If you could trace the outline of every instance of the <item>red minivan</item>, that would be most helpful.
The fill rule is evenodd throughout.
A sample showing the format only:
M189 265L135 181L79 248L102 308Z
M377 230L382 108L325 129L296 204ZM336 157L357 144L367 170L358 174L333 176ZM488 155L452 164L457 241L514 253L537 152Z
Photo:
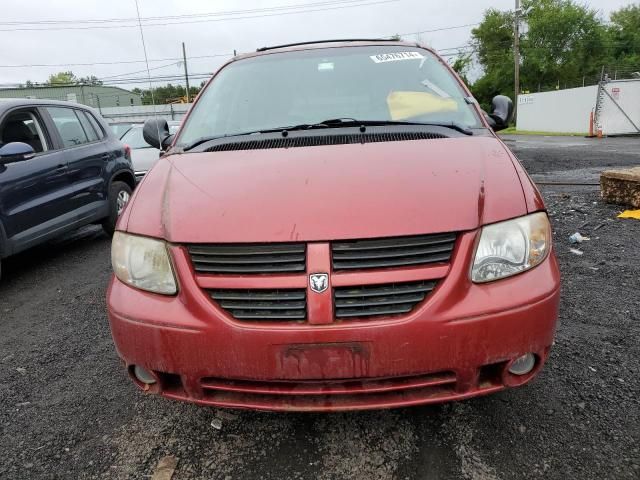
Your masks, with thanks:
M146 392L209 406L288 411L329 411L388 408L464 399L526 384L541 370L553 342L558 314L560 278L547 214L539 192L512 153L493 132L507 125L513 106L507 97L495 97L491 114L485 114L452 69L432 49L397 41L357 40L286 45L235 57L220 69L201 92L177 135L170 135L165 120L149 120L145 126L145 140L166 152L137 188L120 219L112 246L113 277L107 295L109 318L116 348L133 382Z

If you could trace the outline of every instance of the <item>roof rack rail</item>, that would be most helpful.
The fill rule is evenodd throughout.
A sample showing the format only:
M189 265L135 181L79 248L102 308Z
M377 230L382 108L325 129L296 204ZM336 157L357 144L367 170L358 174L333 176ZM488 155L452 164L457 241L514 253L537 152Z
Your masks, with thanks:
M300 42L279 45L259 48L255 51L260 52L276 49L289 47L326 43L358 42L369 42L392 41L399 41L399 39L391 38L351 38L349 39L335 39L314 41Z

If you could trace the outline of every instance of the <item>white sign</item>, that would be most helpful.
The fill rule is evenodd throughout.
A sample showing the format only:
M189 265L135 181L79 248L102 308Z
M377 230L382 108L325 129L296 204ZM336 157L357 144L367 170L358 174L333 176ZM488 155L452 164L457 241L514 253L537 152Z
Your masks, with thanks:
M529 95L530 96L525 96L519 95L518 98L518 105L534 104L534 97Z
M334 63L330 62L326 62L322 63L319 63L318 66L318 71L329 71L334 69Z
M383 63L397 61L411 60L420 59L420 60L424 58L422 54L416 51L412 51L408 52L389 53L374 55L369 57L376 63Z

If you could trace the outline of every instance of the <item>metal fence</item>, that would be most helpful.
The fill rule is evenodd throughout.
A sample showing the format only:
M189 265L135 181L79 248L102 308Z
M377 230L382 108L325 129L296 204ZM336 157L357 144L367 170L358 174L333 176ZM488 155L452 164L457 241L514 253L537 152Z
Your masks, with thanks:
M117 107L101 108L100 113L108 122L143 122L148 118L156 116L164 118L168 120L181 120L189 109L192 104L169 104L152 106L148 105L143 106L123 107Z

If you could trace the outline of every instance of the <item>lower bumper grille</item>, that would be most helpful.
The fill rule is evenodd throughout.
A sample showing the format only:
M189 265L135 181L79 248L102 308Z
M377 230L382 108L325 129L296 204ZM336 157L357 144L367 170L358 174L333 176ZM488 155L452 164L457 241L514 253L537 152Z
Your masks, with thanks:
M436 287L436 281L422 281L419 282L396 284L362 286L356 287L339 287L334 290L335 314L336 318L351 318L385 316L406 314L412 310L425 299L428 294Z
M396 391L455 384L457 376L452 372L441 372L429 374L413 376L382 378L369 378L330 380L262 381L240 380L232 380L212 378L202 378L200 383L204 391L221 391L251 394L294 395L315 395L322 396L329 395L362 394Z
M250 320L293 321L306 319L306 290L302 289L288 290L218 290L208 290L209 295L224 309L237 319L252 321Z

